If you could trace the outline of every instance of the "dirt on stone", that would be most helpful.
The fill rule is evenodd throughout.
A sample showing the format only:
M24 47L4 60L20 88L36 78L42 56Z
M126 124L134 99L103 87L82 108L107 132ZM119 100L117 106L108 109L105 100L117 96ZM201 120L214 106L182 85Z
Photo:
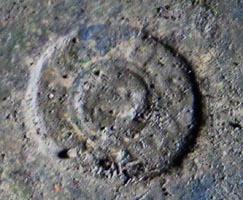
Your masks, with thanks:
M241 199L242 187L242 131L243 111L242 107L243 73L242 69L243 5L241 1L162 0L128 1L95 1L91 0L71 1L59 1L9 0L0 2L0 111L0 199L183 199L189 200L208 199Z

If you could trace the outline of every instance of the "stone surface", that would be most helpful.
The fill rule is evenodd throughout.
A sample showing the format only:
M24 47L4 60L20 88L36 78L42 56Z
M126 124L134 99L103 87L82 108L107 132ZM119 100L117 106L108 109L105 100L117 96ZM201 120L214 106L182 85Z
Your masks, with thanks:
M242 155L243 83L242 13L243 3L239 1L155 1L70 1L59 1L45 0L37 2L32 0L1 1L0 4L0 103L0 199L196 199L240 199L243 191L242 169L243 161Z

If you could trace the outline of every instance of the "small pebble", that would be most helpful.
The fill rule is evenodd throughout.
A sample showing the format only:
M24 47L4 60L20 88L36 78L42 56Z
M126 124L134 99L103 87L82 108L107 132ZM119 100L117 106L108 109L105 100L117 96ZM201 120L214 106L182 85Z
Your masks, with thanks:
M77 157L77 153L76 149L72 148L67 151L67 155L69 158L73 158Z
M48 96L49 99L53 99L54 98L54 94L50 93Z
M56 192L58 192L60 189L58 185L54 185L53 187L53 191Z

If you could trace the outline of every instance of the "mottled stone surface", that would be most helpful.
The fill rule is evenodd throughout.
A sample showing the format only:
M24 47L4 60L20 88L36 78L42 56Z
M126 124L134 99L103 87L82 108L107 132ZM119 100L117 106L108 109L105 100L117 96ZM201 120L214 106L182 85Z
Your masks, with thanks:
M59 1L9 0L0 2L0 195L0 199L183 199L201 200L208 199L241 199L243 191L242 123L243 115L243 44L243 2L232 0L228 1L186 0L138 1L95 1L91 0Z

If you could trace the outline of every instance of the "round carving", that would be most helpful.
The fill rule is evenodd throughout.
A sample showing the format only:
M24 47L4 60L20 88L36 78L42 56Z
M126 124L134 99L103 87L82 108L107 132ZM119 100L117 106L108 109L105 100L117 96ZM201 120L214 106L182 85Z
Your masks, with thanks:
M90 26L81 25L76 32L67 38L61 39L46 50L38 61L35 68L31 74L32 82L30 81L27 93L27 115L33 115L33 120L28 123L30 127L50 140L61 149L76 148L75 158L85 173L93 176L128 180L132 178L144 178L154 174L158 174L170 168L175 160L185 148L186 141L197 125L196 116L200 110L195 107L195 84L189 68L185 62L152 37L147 37L142 33L131 27L105 25L99 24Z

